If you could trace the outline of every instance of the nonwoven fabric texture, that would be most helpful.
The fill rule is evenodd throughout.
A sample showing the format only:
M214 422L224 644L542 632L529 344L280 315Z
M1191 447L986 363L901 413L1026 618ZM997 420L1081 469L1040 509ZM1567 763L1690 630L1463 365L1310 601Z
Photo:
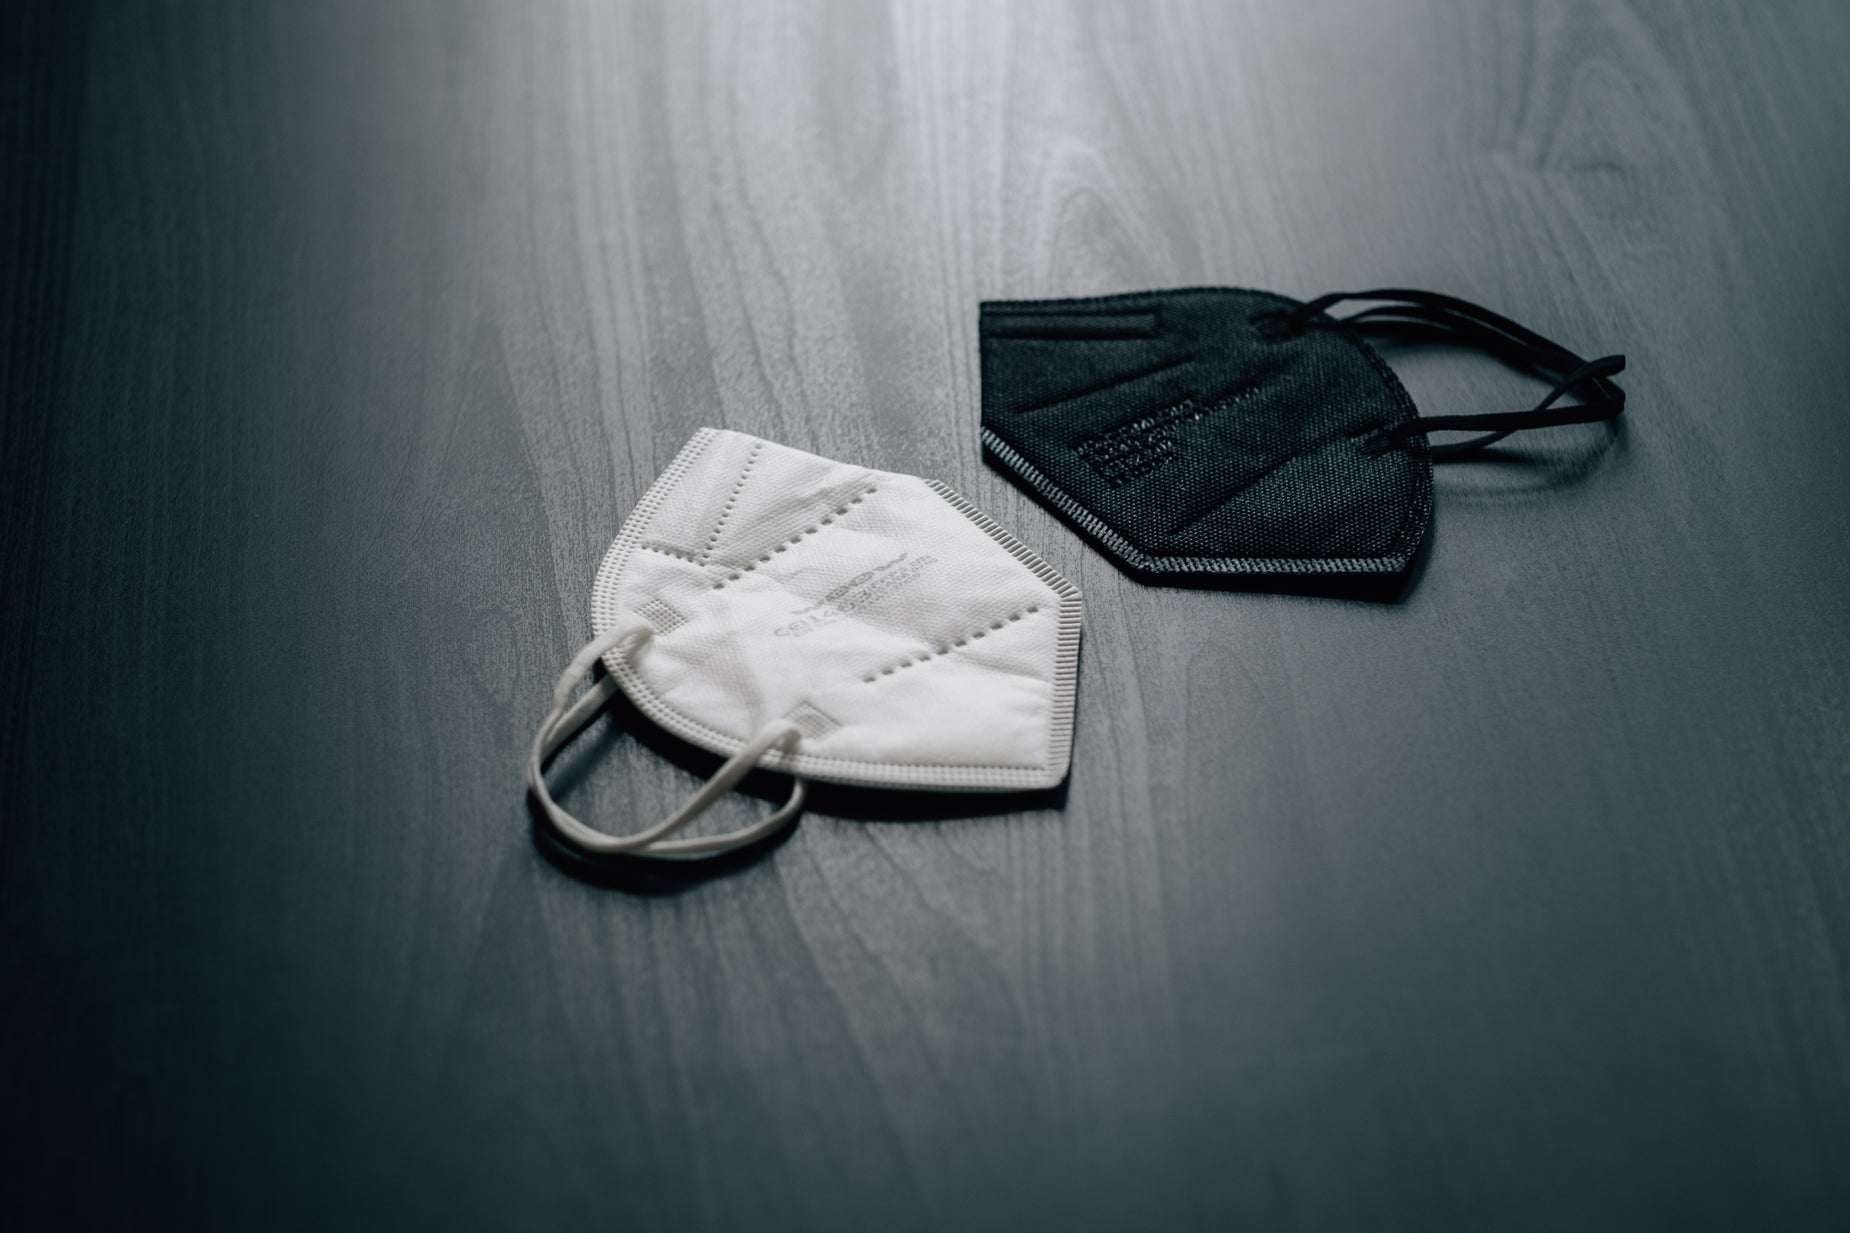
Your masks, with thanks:
M841 463L733 431L701 429L631 512L593 584L592 624L599 634L642 620L653 632L632 655L612 650L603 661L619 685L644 713L681 738L718 753L733 754L769 721L788 718L803 734L796 750L770 751L761 765L811 778L866 785L972 790L1051 788L1066 775L1071 743L1081 609L1079 591L987 517L945 486L912 476Z
M1204 288L1081 299L985 302L980 309L983 438L988 456L1131 572L1144 575L1390 573L1406 569L1425 534L1431 515L1431 460L1424 439L1414 437L1378 453L1366 447L1378 431L1416 417L1415 406L1394 374L1367 343L1343 329L1279 332L1267 322L1299 302L1258 290Z

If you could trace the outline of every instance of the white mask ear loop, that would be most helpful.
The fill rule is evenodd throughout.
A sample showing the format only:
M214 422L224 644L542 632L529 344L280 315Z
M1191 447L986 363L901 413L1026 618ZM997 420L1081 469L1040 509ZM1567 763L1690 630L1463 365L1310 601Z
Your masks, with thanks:
M770 749L799 739L800 732L790 720L774 720L753 736L682 808L665 820L632 835L615 837L589 827L558 806L548 791L542 773L544 764L589 722L619 689L614 678L605 676L568 709L567 704L575 684L604 654L627 641L630 652L652 636L653 630L646 625L621 627L598 637L576 655L555 686L552 705L535 738L526 767L529 789L556 830L575 844L589 852L679 859L706 856L741 847L775 832L803 807L807 781L795 777L788 801L762 822L724 834L685 840L667 840L668 836L690 824L749 773Z

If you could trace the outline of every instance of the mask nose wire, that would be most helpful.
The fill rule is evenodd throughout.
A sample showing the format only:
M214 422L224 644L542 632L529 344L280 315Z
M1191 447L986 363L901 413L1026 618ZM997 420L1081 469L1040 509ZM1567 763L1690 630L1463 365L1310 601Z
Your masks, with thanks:
M597 637L576 655L555 686L551 707L536 735L526 766L528 788L555 831L582 849L599 854L621 854L672 859L705 857L743 846L776 832L803 808L807 781L794 776L791 795L779 809L758 823L728 833L675 841L667 838L691 823L742 780L772 748L794 746L801 733L788 719L773 720L758 731L673 815L641 831L618 837L590 827L559 806L552 798L543 777L544 764L585 726L619 690L616 680L608 675L594 684L574 705L567 706L574 686L602 656L621 646L626 658L649 640L654 630L645 624L620 626Z

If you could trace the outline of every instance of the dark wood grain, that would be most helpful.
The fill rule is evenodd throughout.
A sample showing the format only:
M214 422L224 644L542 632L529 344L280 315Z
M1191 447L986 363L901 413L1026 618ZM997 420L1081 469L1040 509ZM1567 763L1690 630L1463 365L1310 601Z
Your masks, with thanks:
M343 2L13 7L5 52L5 599L0 992L0 1197L9 1227L1389 1228L1838 1229L1850 1207L1850 415L1850 9L1827 3L1304 4ZM953 484L1084 588L1088 602L1074 771L1063 801L896 809L838 793L771 852L707 881L620 889L564 870L534 844L518 768L554 675L589 633L588 585L624 514L696 427L710 424ZM1625 351L1631 407L1620 430L1548 429L1502 460L1441 469L1431 552L1399 604L1148 588L1127 579L979 459L976 301L1226 283L1294 293L1425 285L1487 303L1588 354ZM560 763L565 803L594 820L654 820L689 792L703 766L621 709ZM1408 352L1395 358L1426 411L1516 407L1533 393L1486 361ZM720 810L732 826L766 807L746 795Z

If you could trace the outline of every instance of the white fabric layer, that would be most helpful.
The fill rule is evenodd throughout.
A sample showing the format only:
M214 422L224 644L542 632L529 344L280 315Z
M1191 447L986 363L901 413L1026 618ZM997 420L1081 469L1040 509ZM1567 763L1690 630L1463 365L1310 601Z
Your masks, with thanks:
M691 859L713 855L750 844L783 828L801 809L806 793L806 781L793 777L791 794L783 806L754 825L727 833L691 839L669 838L698 818L761 761L765 749L797 739L801 732L788 720L774 721L748 741L682 808L656 825L620 837L589 827L558 805L551 795L543 776L545 763L601 710L618 689L614 678L605 676L585 692L574 705L569 703L571 692L590 667L604 654L621 653L648 639L650 627L642 623L602 633L575 656L555 687L552 705L536 736L526 768L529 791L557 832L584 850L605 855L622 854L665 859Z
M795 749L771 749L760 764L806 777L857 784L975 790L1051 787L1064 777L1069 761L1081 607L1079 591L950 489L913 477L842 464L738 433L703 428L633 510L604 560L593 590L592 623L600 634L644 620L655 633L631 653L604 656L611 675L645 714L679 736L714 752L731 755L774 720L787 719L803 734Z

